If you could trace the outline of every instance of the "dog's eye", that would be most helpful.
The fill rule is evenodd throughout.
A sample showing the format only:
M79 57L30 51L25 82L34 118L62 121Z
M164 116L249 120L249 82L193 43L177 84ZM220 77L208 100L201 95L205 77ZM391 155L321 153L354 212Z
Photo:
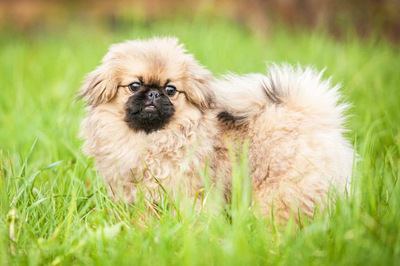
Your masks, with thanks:
M138 91L141 87L141 83L139 82L134 82L128 85L128 86L131 91L134 92Z
M171 85L167 85L165 89L166 93L168 96L172 96L175 95L175 94L177 90L175 86Z

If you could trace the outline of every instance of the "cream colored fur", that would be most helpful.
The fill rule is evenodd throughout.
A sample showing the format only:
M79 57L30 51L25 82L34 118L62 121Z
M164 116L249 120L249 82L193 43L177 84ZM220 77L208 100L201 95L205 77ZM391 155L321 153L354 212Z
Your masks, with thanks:
M234 136L238 139L248 139L250 143L250 160L254 189L254 201L267 214L274 212L278 217L286 219L290 213L299 211L312 216L315 205L323 206L330 189L343 192L352 174L352 165L354 153L352 147L342 134L346 131L344 127L346 104L340 104L338 86L332 86L329 80L321 80L322 74L310 68L291 67L287 65L275 66L270 67L269 72L266 76L256 74L242 76L230 75L224 77L213 84L216 106L222 110L227 110L241 119L239 127L227 126L229 136Z

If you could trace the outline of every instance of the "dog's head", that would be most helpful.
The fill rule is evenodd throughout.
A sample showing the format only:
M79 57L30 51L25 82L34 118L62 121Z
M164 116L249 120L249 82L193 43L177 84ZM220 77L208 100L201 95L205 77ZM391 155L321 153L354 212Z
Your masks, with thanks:
M128 126L133 130L149 133L167 127L171 121L194 112L202 112L209 107L212 99L209 83L212 78L211 74L196 61L192 55L188 54L182 45L174 38L154 38L147 40L141 40L129 41L113 45L103 59L101 65L88 75L81 90L81 95L86 101L87 105L93 108L103 105L110 104L120 112L124 112L124 118Z

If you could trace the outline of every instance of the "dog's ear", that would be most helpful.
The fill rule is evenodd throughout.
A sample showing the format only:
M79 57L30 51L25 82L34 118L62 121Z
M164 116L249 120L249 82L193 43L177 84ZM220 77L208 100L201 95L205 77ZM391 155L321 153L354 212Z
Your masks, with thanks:
M87 105L92 106L97 106L97 105L109 102L116 94L118 89L118 83L113 76L113 71L104 63L98 67L87 75L79 93L79 97L84 99Z
M189 77L187 83L188 89L186 90L186 94L191 102L193 102L200 110L204 110L210 108L214 99L210 84L213 78L212 74L206 69L200 65L195 61L194 61L187 64L187 68L189 73Z

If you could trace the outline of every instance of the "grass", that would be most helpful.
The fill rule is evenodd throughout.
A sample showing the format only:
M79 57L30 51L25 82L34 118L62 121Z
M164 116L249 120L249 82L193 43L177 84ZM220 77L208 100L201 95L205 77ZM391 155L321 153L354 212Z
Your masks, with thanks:
M71 25L60 31L44 33L20 34L10 31L0 33L0 265L24 264L29 265L47 264L108 265L251 265L255 264L326 265L395 265L400 259L400 124L400 74L400 51L386 43L371 40L363 41L351 37L339 42L320 32L289 31L281 27L265 38L256 37L234 24L222 21L199 21L189 24L179 20L175 22L160 22L149 25L134 24L121 30L113 31L88 25ZM121 40L165 34L178 36L203 64L218 74L230 71L242 73L265 71L265 62L282 62L311 64L321 69L326 68L325 75L342 84L344 99L353 103L348 124L350 131L348 135L360 155L360 160L355 169L353 186L347 198L338 200L332 208L299 226L277 227L271 219L256 217L246 205L247 194L244 188L236 185L235 202L229 209L230 217L210 209L198 214L183 206L178 213L165 207L157 216L140 204L132 206L112 203L108 198L101 177L96 174L92 162L81 154L77 131L84 111L82 103L73 100L85 74L97 65L110 44ZM246 176L245 160L238 167L237 179Z

